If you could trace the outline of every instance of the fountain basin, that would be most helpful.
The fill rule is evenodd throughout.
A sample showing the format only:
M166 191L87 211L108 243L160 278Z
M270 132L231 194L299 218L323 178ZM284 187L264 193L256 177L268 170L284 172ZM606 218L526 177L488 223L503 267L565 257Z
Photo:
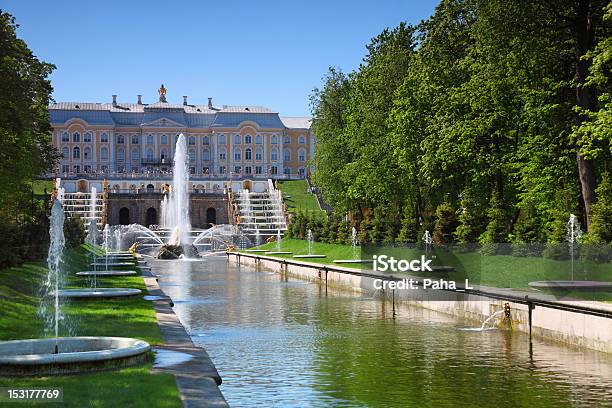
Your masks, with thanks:
M326 258L326 255L309 254L307 255L293 255L293 258Z
M282 251L269 251L264 253L267 255L279 255L288 254L292 254L292 252Z
M150 345L145 341L131 338L113 337L62 337L57 339L53 338L39 339L17 340L0 342L0 376L24 376L61 375L113 369L144 363L147 359L147 353L150 349ZM59 353L55 354L56 340Z
M100 263L96 262L97 263L91 263L90 266L94 268L99 267L131 267L135 266L135 262L115 262L103 263L105 262Z
M261 249L246 249L245 252L256 252L254 253L268 252L267 250Z
M373 263L373 260L369 259L348 259L344 260L340 259L341 260L333 260L333 263L342 264L360 264Z
M141 294L141 290L130 288L77 288L73 289L63 289L59 290L59 297L63 298L78 299L97 299L118 298L136 296Z
M535 281L528 284L531 288L545 290L558 290L597 291L601 291L612 290L612 282L600 281L583 281L561 280L552 280L550 281Z
M108 276L130 276L137 275L137 272L132 270L101 270L99 271L81 271L76 273L77 276L103 276L101 277Z

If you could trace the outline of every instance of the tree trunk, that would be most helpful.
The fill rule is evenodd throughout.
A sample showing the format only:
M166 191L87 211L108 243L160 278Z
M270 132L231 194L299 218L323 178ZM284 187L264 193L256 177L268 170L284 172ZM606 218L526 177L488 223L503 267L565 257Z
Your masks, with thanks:
M588 78L590 62L582 58L587 52L593 48L594 38L594 32L591 0L579 0L575 22L576 42L576 102L578 107L592 111L595 109L596 101L595 93L592 87L585 85L587 76ZM579 179L581 187L581 193L585 211L585 224L588 232L590 224L590 214L591 206L596 200L595 194L596 182L594 165L592 161L587 159L581 154L579 145L577 148L577 160Z

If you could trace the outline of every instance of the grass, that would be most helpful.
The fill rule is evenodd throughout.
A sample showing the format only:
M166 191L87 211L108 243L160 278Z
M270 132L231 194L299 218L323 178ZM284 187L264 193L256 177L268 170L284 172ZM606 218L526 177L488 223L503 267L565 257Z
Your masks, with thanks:
M37 195L41 195L45 194L45 188L48 194L49 194L53 191L54 185L54 181L50 180L33 180L32 183L32 189L34 194Z
M91 406L96 407L140 406L155 407L181 407L174 376L162 373L150 374L151 363L144 366L127 368L116 371L70 376L58 376L38 378L0 378L0 387L62 387L64 392L64 406L75 407ZM121 300L73 301L63 306L65 322L74 327L75 336L115 336L139 338L155 346L163 342L151 303L140 298ZM37 295L39 286L48 271L42 263L30 263L0 271L0 340L7 340L45 337L42 321L37 318L39 300ZM89 287L89 279L73 276L76 271L89 269L85 248L68 251L64 258L69 287ZM98 279L97 287L123 287L136 288L146 291L142 276ZM69 331L63 326L59 335L67 335Z
M540 280L570 280L570 262L537 257L517 257L509 255L499 255L485 256L477 252L453 252L442 250L433 250L434 260L432 265L445 265L454 267L455 271L446 273L434 272L417 274L426 277L445 278L462 282L467 277L471 283L496 287L529 290L529 282ZM325 264L333 264L333 259L350 259L354 258L351 246L347 245L313 242L312 254L327 255L327 258L307 259L303 261ZM609 263L575 262L575 280L587 279L591 280L612 281L612 267ZM375 254L385 254L400 259L415 259L421 256L422 250L411 248L383 248L369 249L358 252L358 257L369 259ZM294 254L269 255L280 258L292 259L292 255L308 254L308 243L304 240L286 238L281 241L281 251L289 251ZM594 300L612 300L612 293L561 293L567 296L577 296ZM257 248L275 251L277 243L271 242ZM342 266L356 268L371 268L371 265L351 264L339 264ZM588 271L585 277L584 271Z
M298 210L303 211L308 211L321 212L321 210L314 194L307 192L307 184L306 180L293 180L289 181L280 181L279 187L283 194L285 202L290 212L294 212Z

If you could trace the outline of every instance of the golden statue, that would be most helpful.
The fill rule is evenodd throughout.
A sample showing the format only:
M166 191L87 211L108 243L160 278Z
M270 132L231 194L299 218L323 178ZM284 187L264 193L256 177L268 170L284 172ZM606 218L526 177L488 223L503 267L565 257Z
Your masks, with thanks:
M159 97L159 101L164 103L167 102L166 97L166 89L162 83L161 86L158 91Z

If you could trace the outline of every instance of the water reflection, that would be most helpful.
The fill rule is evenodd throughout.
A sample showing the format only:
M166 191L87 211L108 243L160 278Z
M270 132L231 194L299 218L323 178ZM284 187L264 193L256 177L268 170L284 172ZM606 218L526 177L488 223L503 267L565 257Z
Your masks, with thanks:
M402 307L394 319L390 305L375 299L342 293L328 293L319 285L290 279L286 282L278 275L228 265L225 259L209 259L199 263L161 262L153 266L160 276L160 285L173 300L177 314L196 343L206 348L223 378L222 392L232 406L375 406L464 407L518 406L537 407L562 406L600 406L608 404L609 389L612 385L612 358L606 354L572 349L556 344L534 341L532 347L524 334L499 331L465 331L466 323L425 309Z

